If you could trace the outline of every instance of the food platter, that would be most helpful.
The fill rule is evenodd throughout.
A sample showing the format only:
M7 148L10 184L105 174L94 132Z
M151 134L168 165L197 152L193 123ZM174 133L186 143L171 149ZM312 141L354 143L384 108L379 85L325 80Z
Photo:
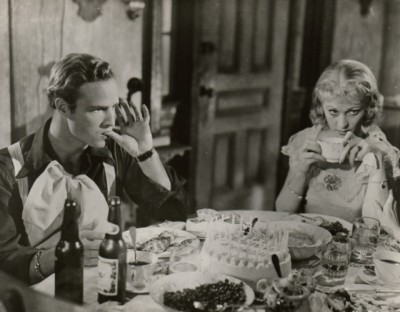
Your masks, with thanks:
M200 242L198 238L194 235L185 231L171 228L151 227L145 228L138 228L136 232L136 246L138 250L144 250L156 253L159 258L167 258L170 256L172 249L179 246L183 246L187 245L192 246L196 248L200 246ZM126 231L122 233L123 238L127 245L128 249L132 249L133 245L129 231ZM145 246L149 246L149 242L150 243L154 242L157 241L157 246L161 246L160 250L156 250L152 249L146 250ZM158 239L161 237L163 239Z
M168 311L180 311L167 306L164 303L164 293L169 292L180 291L186 289L193 289L198 286L211 283L215 283L219 281L224 281L225 279L236 284L243 283L245 295L245 301L244 305L251 305L254 300L255 296L254 292L251 287L237 279L223 274L213 274L213 275L202 272L192 272L188 273L187 272L183 273L177 273L170 275L165 276L159 279L152 284L150 290L150 295L154 301L161 305L162 307Z
M332 224L336 223L334 222L339 222L350 234L352 230L352 224L349 222L343 219L337 217L319 214L307 213L303 213L301 214L291 214L286 216L281 220L290 221L295 221L307 223L314 225L321 226L322 221L324 220Z
M289 221L286 220L282 221L277 221L269 223L269 226L273 226L277 229L286 229L289 233L289 240L288 245L290 254L293 260L300 260L309 258L316 255L320 248L323 243L331 240L332 236L328 231L321 227L312 224L294 221Z

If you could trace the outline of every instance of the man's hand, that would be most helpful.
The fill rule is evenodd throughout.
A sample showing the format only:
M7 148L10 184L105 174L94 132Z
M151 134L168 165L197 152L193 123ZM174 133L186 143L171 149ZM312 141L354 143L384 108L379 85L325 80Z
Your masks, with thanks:
M120 104L116 108L116 115L118 124L120 127L121 134L111 131L105 134L115 141L134 158L150 150L153 146L152 136L149 123L150 121L150 115L146 106L142 105L140 112L136 107L121 100Z
M98 262L98 258L99 248L102 241L106 233L115 233L119 231L119 227L116 225L108 222L98 225L94 222L87 226L82 228L80 232L80 238L84 247L84 266L96 266Z

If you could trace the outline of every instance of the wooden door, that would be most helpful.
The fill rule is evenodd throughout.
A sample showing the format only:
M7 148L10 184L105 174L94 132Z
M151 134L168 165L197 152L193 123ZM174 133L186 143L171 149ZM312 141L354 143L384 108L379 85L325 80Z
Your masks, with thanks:
M210 207L218 210L225 209L256 209L273 210L276 191L277 162L280 151L281 113L283 98L286 46L289 6L288 0L198 0L196 28L193 89L194 93L193 147L194 181L193 189L196 209Z

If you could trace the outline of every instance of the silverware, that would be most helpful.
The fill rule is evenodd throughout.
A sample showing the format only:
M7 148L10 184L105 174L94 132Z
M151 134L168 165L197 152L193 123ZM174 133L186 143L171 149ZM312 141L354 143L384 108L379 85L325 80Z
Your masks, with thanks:
M277 255L276 254L272 254L271 258L276 272L279 278L283 278L282 277L280 266L279 259Z
M244 231L244 234L247 235L250 231L251 230L253 229L258 220L258 218L254 218L251 223L251 226L247 227Z
M131 238L134 251L134 261L136 264L137 260L137 256L136 241L136 227L133 227L133 226L129 228L129 231Z

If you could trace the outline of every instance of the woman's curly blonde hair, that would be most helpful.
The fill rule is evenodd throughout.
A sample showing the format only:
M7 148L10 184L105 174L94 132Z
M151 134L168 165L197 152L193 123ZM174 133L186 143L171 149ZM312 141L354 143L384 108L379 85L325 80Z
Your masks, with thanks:
M378 92L376 80L371 70L363 63L353 60L339 60L326 68L317 82L313 92L312 105L310 111L310 119L314 125L326 125L327 121L322 106L323 103L330 100L341 99L349 103L361 103L366 110L366 114L363 121L362 125L367 126L380 121L382 117L382 112L383 96Z

